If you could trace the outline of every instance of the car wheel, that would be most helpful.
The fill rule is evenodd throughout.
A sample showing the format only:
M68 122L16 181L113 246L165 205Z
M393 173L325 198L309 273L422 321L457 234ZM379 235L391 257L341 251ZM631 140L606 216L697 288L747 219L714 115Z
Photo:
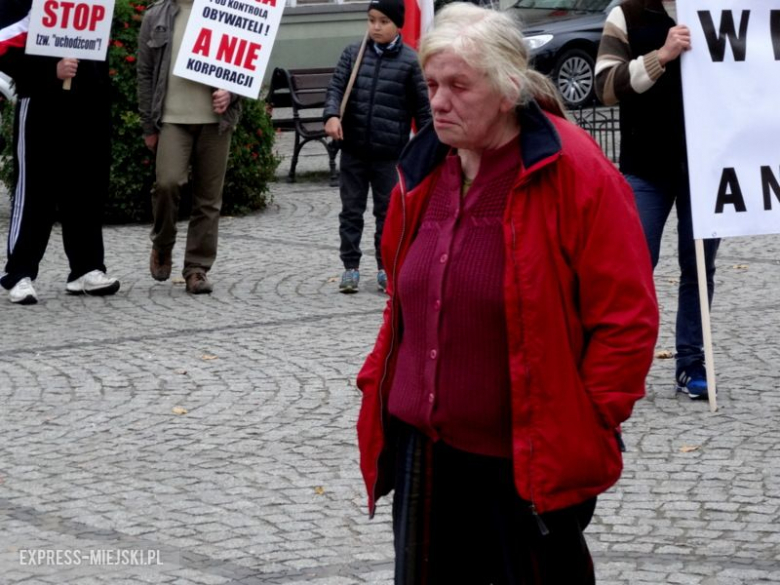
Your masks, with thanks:
M593 100L595 93L595 71L593 58L587 53L580 49L569 49L561 54L557 61L554 73L554 81L566 105L571 108L575 108L589 104Z

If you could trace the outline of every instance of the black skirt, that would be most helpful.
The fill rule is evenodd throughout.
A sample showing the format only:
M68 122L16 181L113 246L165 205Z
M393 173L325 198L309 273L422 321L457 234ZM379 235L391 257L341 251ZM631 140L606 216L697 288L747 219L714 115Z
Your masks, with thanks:
M393 513L396 558L395 585L594 585L595 578L592 560L582 532L592 517L596 502L595 498L573 507L539 515L533 512L531 504L518 496L514 486L512 463L507 459L478 455L455 449L441 442L434 443L413 427L394 421L398 426Z

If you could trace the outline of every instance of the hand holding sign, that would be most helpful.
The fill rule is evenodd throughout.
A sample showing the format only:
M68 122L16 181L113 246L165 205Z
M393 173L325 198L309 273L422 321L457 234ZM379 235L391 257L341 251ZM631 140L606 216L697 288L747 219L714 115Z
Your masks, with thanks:
M239 95L257 99L269 57L281 18L285 3L277 0L194 0L192 10L173 71L174 75Z
M221 115L226 111L230 104L231 98L231 93L225 90L215 90L212 95L212 104L213 110L217 115Z
M63 87L66 91L70 89L70 80L76 75L78 66L78 59L64 58L57 63L57 77L63 81Z
M78 66L78 59L104 61L106 57L114 4L114 0L33 0L31 9L29 30L25 50L27 54L49 56L62 58L57 67L57 77L63 80L63 89L70 90L70 81L76 74Z
M678 58L683 51L691 50L691 34L689 28L684 25L677 25L668 30L667 38L665 43L658 52L658 58L659 62L662 67L667 63Z

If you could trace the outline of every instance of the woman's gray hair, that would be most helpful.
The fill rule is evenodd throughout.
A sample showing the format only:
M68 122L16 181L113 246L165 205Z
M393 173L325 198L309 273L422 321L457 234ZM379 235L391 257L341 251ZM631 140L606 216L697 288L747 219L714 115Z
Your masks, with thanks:
M461 58L471 67L486 74L489 81L500 94L522 107L533 97L544 109L563 116L563 106L559 94L550 80L529 67L529 53L519 26L520 22L505 12L480 7L467 2L456 2L447 5L437 13L432 30L423 36L420 46L419 57L423 69L431 57L448 50Z

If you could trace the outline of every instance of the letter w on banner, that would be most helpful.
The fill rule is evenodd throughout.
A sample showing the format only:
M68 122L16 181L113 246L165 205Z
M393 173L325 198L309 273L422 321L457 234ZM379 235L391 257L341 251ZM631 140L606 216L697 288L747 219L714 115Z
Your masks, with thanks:
M24 47L25 45L29 25L31 5L31 0L0 0L0 57L13 47Z
M405 23L402 31L404 42L416 50L418 50L420 37L431 27L434 15L434 5L433 0L404 0L405 6Z

